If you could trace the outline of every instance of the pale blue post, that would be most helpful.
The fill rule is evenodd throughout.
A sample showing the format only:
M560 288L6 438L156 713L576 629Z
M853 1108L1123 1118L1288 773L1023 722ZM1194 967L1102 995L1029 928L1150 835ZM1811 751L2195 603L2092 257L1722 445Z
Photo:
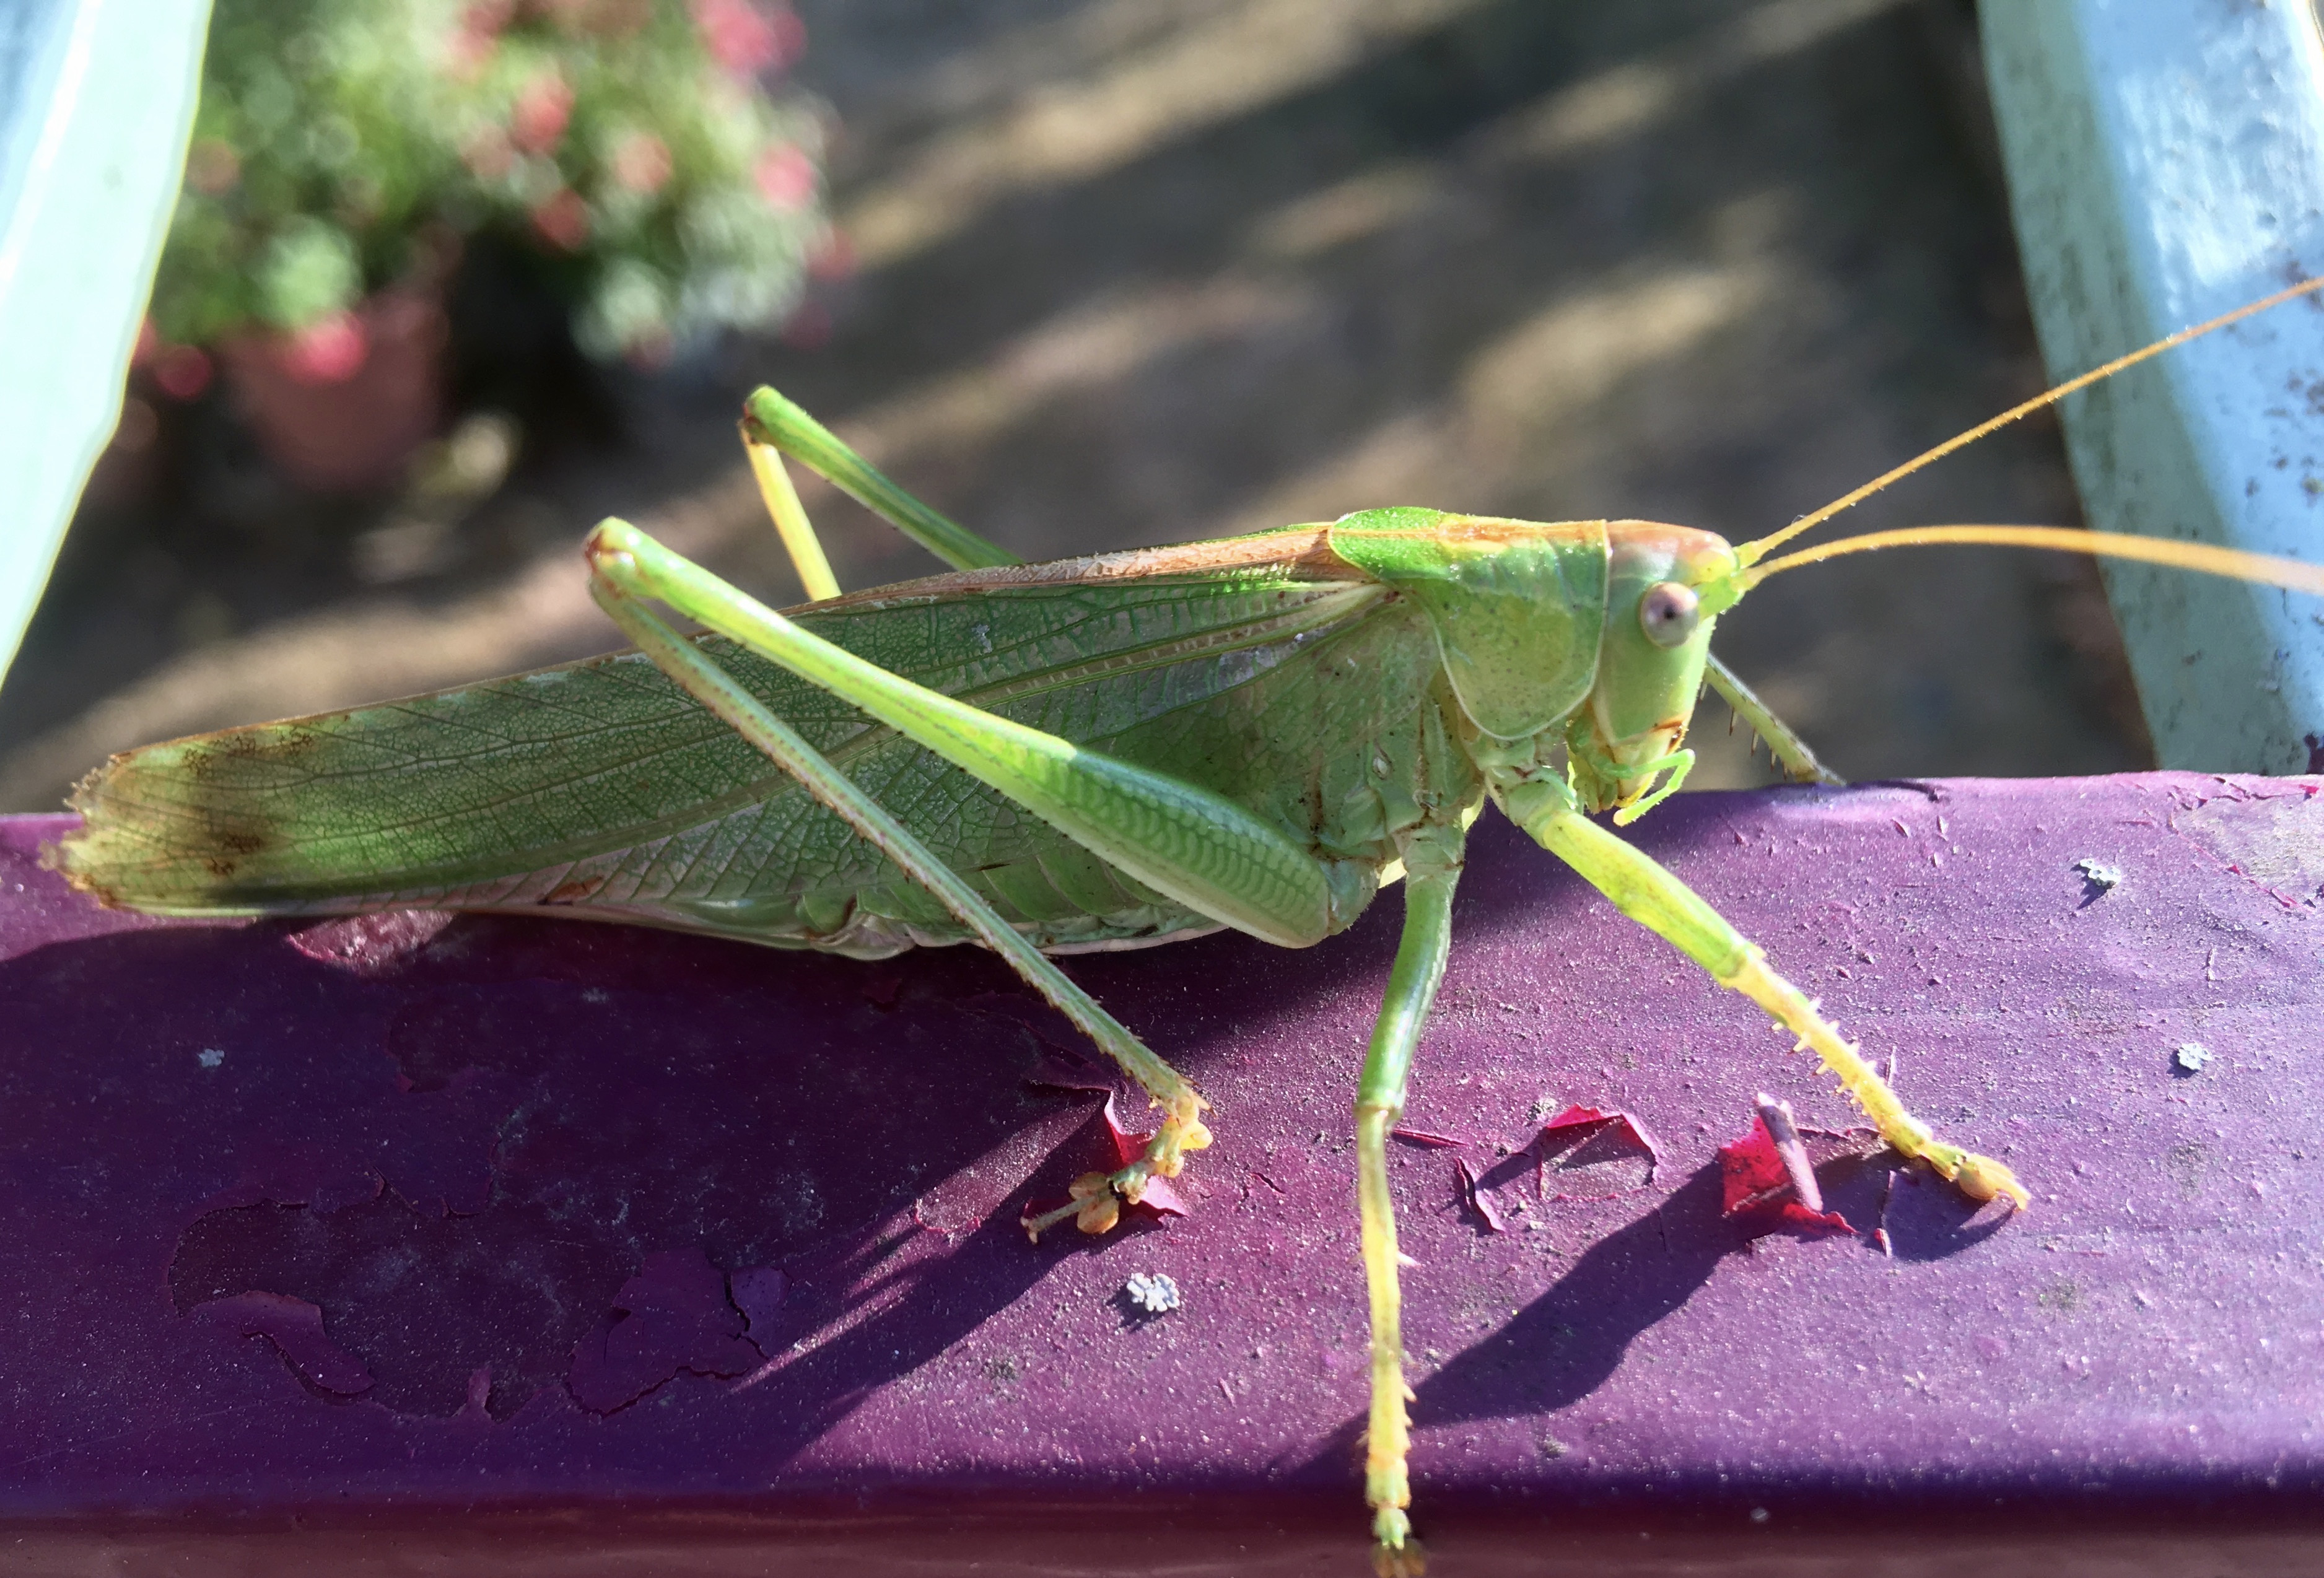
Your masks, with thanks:
M124 371L144 312L159 249L177 198L197 92L210 0L0 0L0 674L13 659L89 470L118 420Z
M1980 9L1984 49L2029 293L2048 369L2055 381L2324 270L2324 46L2307 0L1990 0ZM2324 312L2313 300L2282 308L2122 375L2066 402L2064 415L2073 469L2091 525L2324 561ZM2315 598L2137 565L2107 565L2107 580L2163 766L2299 773L2324 761L2324 609Z

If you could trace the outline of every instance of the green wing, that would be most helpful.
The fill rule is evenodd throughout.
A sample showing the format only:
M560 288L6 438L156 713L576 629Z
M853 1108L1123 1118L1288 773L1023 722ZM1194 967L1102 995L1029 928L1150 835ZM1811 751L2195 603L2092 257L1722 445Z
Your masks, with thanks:
M339 913L391 908L536 909L872 955L962 935L936 902L633 651L392 703L153 745L113 758L75 796L86 826L61 844L58 862L75 883L110 903L161 913ZM1410 607L1326 553L1222 544L937 577L792 611L814 632L897 672L1028 724L1203 783L1274 820L1331 861L1352 915L1395 853L1390 835L1417 818L1417 798L1477 793L1465 757L1445 743L1448 701L1433 650ZM829 696L713 637L705 648L1048 947L1124 946L1209 927L1209 922L1139 887L976 781Z

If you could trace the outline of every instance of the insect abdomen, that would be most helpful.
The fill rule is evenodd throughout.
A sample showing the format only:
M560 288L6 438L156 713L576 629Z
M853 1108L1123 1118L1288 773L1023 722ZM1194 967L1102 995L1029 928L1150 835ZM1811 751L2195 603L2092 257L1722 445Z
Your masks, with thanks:
M59 851L66 873L107 901L164 913L338 913L401 907L535 909L678 927L774 943L875 953L958 935L949 917L832 816L632 653L395 703L152 746L113 759L76 796L88 825ZM1227 577L957 591L802 611L802 622L869 658L1021 721L1195 779L1306 835L1343 870L1339 886L1358 909L1393 818L1366 814L1361 759L1414 755L1395 743L1428 704L1430 676L1373 618L1404 619L1363 580L1256 573ZM722 662L1046 944L1071 947L1157 940L1209 925L1104 868L1019 807L832 697L722 642L711 641Z

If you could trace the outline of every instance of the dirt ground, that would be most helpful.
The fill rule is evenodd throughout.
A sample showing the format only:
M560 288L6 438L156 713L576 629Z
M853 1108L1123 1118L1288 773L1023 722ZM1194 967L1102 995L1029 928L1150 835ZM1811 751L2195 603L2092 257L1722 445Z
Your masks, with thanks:
M1537 519L1647 515L1748 537L1772 528L2040 387L1964 5L1940 0L799 0L811 38L801 76L834 106L835 202L861 264L785 338L742 344L660 377L613 376L596 401L534 403L521 458L504 487L456 522L405 501L338 505L293 498L236 448L216 411L177 422L169 487L86 508L0 706L0 809L46 809L108 751L191 731L374 699L595 652L618 644L586 595L576 544L588 522L619 512L780 602L796 596L733 444L735 402L752 382L775 382L934 503L1030 558L1215 535L1401 503ZM1848 777L2080 773L2147 764L2110 620L2087 571L2036 555L1925 550L1853 559L1772 583L1721 623L1719 650ZM2000 435L1860 509L1851 524L2078 520L2054 428L2041 421ZM936 568L849 503L807 489L844 586ZM1759 780L1712 700L1701 714L1699 786Z

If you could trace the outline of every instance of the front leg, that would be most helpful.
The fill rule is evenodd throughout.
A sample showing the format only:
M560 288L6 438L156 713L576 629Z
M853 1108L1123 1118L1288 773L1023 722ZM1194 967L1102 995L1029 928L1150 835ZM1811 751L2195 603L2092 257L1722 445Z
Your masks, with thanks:
M1705 679L1730 707L1734 714L1766 743L1772 757L1789 780L1839 786L1845 782L1823 766L1800 735L1780 718L1712 652L1706 654Z
M1568 786L1554 776L1527 777L1522 769L1494 769L1489 781L1495 797L1513 820L1611 900L1624 913L1668 940L1724 985L1748 996L1796 1037L1801 1048L1813 1051L1895 1150L1923 1160L1977 1201L2006 1196L2021 1208L2030 1204L2030 1195L2006 1165L1939 1140L1803 992L1766 965L1763 951L1743 937L1700 897L1652 859L1585 817Z

